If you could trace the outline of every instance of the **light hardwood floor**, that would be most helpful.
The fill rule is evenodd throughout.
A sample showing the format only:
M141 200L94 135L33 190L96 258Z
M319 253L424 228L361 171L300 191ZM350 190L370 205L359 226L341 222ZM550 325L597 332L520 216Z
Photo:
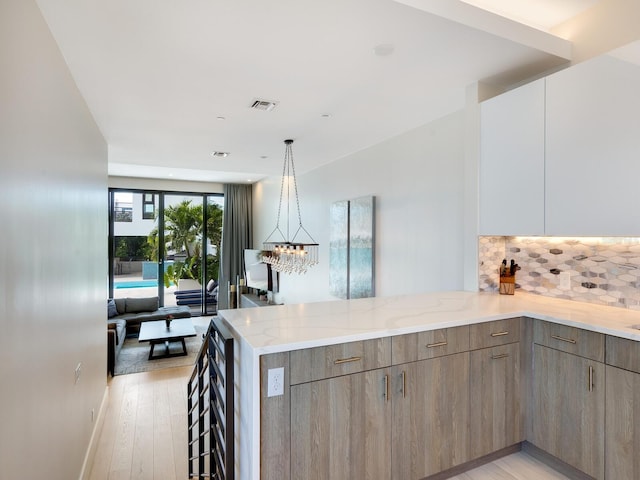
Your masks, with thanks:
M109 383L109 397L103 430L98 441L98 449L90 475L89 480L128 480L132 479L163 480L188 480L186 411L187 413L186 384L192 370L190 366L113 377ZM454 477L450 480L567 480L566 476L561 475L532 457L520 452Z
M98 441L98 448L89 480L125 480L132 479L165 480L188 479L187 444L187 382L193 366L164 369L151 372L117 376L109 381L109 398L102 432Z

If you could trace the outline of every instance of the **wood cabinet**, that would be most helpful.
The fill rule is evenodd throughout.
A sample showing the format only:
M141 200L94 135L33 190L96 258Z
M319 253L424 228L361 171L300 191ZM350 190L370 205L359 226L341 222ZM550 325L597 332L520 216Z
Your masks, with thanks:
M605 437L606 479L633 479L640 478L640 431L640 374L614 367L606 366L606 426Z
M603 363L605 359L605 335L599 333L565 325L557 324L540 320L534 320L534 326L533 339L534 343L546 346L569 353L594 360Z
M294 351L290 352L291 380L291 385L332 377L365 371L388 366L391 364L391 338L383 338L318 347Z
M470 413L469 418L470 458L475 459L523 441L523 422L520 406L520 342L473 351L470 355Z
M631 479L640 478L640 417L640 342L625 339L611 336L606 337L606 408L605 453L606 462L605 469L605 479Z
M517 318L261 356L261 479L371 479L418 480L460 466L527 440L540 449L595 479L640 478L640 414L640 343L551 322ZM267 369L285 367L285 395L277 397L266 396Z
M468 446L469 390L469 353L465 352L396 366L392 370L393 421L392 426L392 478L396 480L420 479L464 463L469 460Z
M394 365L433 358L468 351L470 344L470 330L469 326L462 326L451 328L439 329L411 334L396 336L392 337L392 364Z
M528 439L536 446L574 467L597 479L604 479L604 434L605 398L605 364L534 343L533 353L532 406L532 438Z
M389 480L391 470L391 450L390 446L392 415L389 393L389 369L379 369L370 371L300 384L291 387L291 480L323 479L348 480L356 478Z
M479 235L540 235L544 233L544 186L545 140L544 136L545 114L545 80L541 79L481 103L481 147L479 173L480 177L479 202Z

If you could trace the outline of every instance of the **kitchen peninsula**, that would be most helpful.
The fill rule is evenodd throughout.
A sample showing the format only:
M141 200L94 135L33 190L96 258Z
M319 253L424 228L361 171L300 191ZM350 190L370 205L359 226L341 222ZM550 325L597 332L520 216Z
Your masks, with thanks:
M220 316L236 338L236 479L350 478L423 478L518 449L524 440L594 478L625 478L623 471L605 472L605 456L616 455L617 468L627 468L617 445L621 436L604 432L606 414L608 428L635 420L616 417L621 409L605 409L605 390L618 391L614 380L625 386L629 380L620 375L638 376L638 360L640 312L539 296L518 292L513 296L467 292L441 292L417 295L387 297L219 311ZM554 395L573 398L570 406L593 414L593 422L582 433L585 445L561 434L563 430L545 422L559 417L571 422L573 413L556 410L567 406L553 403ZM283 395L267 396L268 370L283 368ZM560 390L585 385L587 403L577 407L583 392ZM575 368L578 374L565 376L564 368Z

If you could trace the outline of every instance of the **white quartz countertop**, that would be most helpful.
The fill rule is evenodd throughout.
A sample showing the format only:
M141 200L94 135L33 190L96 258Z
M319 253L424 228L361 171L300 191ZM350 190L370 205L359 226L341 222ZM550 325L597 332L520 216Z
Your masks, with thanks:
M520 292L512 296L493 293L481 293L454 291L398 296L237 309L220 311L219 315L240 341L259 355L430 330L522 316L540 319L634 340L640 341L640 331L631 327L640 324L640 312L625 309L552 298Z

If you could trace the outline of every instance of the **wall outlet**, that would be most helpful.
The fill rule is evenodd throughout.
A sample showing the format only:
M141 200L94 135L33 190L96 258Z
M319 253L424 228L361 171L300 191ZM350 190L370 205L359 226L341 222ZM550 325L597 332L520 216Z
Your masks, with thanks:
M77 384L78 380L79 381L81 374L81 363L78 363L77 367L75 369L75 377L74 384Z
M268 397L279 396L284 394L284 367L278 367L280 368L268 369L268 378L267 395Z
M570 273L568 272L560 272L559 277L560 284L559 285L559 289L564 290L571 290L571 282Z

